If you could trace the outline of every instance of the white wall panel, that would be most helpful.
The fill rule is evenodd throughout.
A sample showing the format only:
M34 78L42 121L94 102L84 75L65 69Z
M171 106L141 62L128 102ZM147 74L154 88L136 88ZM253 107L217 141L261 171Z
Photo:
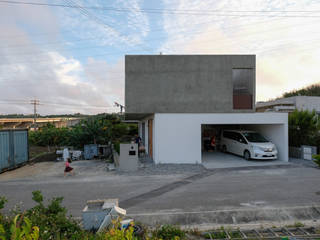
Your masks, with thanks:
M201 124L250 124L247 128L255 129L271 139L277 146L280 154L279 158L283 161L288 161L288 117L287 113L252 113L200 114L164 114L156 113L154 119L154 159L155 163L188 163L190 164L201 163Z

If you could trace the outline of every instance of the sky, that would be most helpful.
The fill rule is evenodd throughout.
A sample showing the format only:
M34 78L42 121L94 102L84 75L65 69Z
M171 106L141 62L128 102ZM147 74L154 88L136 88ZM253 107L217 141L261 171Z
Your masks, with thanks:
M0 0L0 114L32 114L34 109L29 100L39 99L38 113L42 115L73 113L94 114L104 112L114 112L120 110L114 106L114 101L124 105L124 55L129 54L212 54L256 54L256 101L263 101L279 97L285 92L320 82L320 0L157 0L16 0L10 3Z

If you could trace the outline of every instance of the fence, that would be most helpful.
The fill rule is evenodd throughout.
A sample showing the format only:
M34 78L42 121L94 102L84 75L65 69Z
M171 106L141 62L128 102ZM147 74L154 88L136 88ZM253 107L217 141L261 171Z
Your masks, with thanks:
M14 129L8 130L0 130L0 173L5 170L14 168L28 161L29 159L28 130Z
M297 158L300 159L302 155L301 150L301 148L299 147L289 147L289 157L293 158Z
M289 147L289 157L294 158L302 159L306 160L310 160L314 159L311 157L315 154L317 154L317 147L313 146L309 146L303 145L300 147Z

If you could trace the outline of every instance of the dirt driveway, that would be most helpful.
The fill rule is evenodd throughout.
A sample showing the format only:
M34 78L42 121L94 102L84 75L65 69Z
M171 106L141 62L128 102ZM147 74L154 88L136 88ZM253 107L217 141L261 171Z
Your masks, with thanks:
M22 167L0 174L0 181L12 180L23 179L37 179L46 178L63 177L64 171L64 162L40 162L38 163L34 163L28 164ZM104 175L108 173L106 169L107 164L103 161L97 160L84 160L82 161L76 161L70 164L75 170L76 175L87 176L91 176Z

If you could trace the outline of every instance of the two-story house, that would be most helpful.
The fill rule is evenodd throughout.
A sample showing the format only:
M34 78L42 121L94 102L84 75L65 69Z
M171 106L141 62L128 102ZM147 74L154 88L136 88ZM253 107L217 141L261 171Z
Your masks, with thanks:
M220 130L224 128L234 128L259 131L277 145L279 153L279 160L288 161L288 122L286 113L256 113L255 109L256 67L255 55L126 55L125 60L125 94L126 120L135 120L139 122L139 133L148 153L153 159L155 163L202 163L202 158L204 129L213 128Z

